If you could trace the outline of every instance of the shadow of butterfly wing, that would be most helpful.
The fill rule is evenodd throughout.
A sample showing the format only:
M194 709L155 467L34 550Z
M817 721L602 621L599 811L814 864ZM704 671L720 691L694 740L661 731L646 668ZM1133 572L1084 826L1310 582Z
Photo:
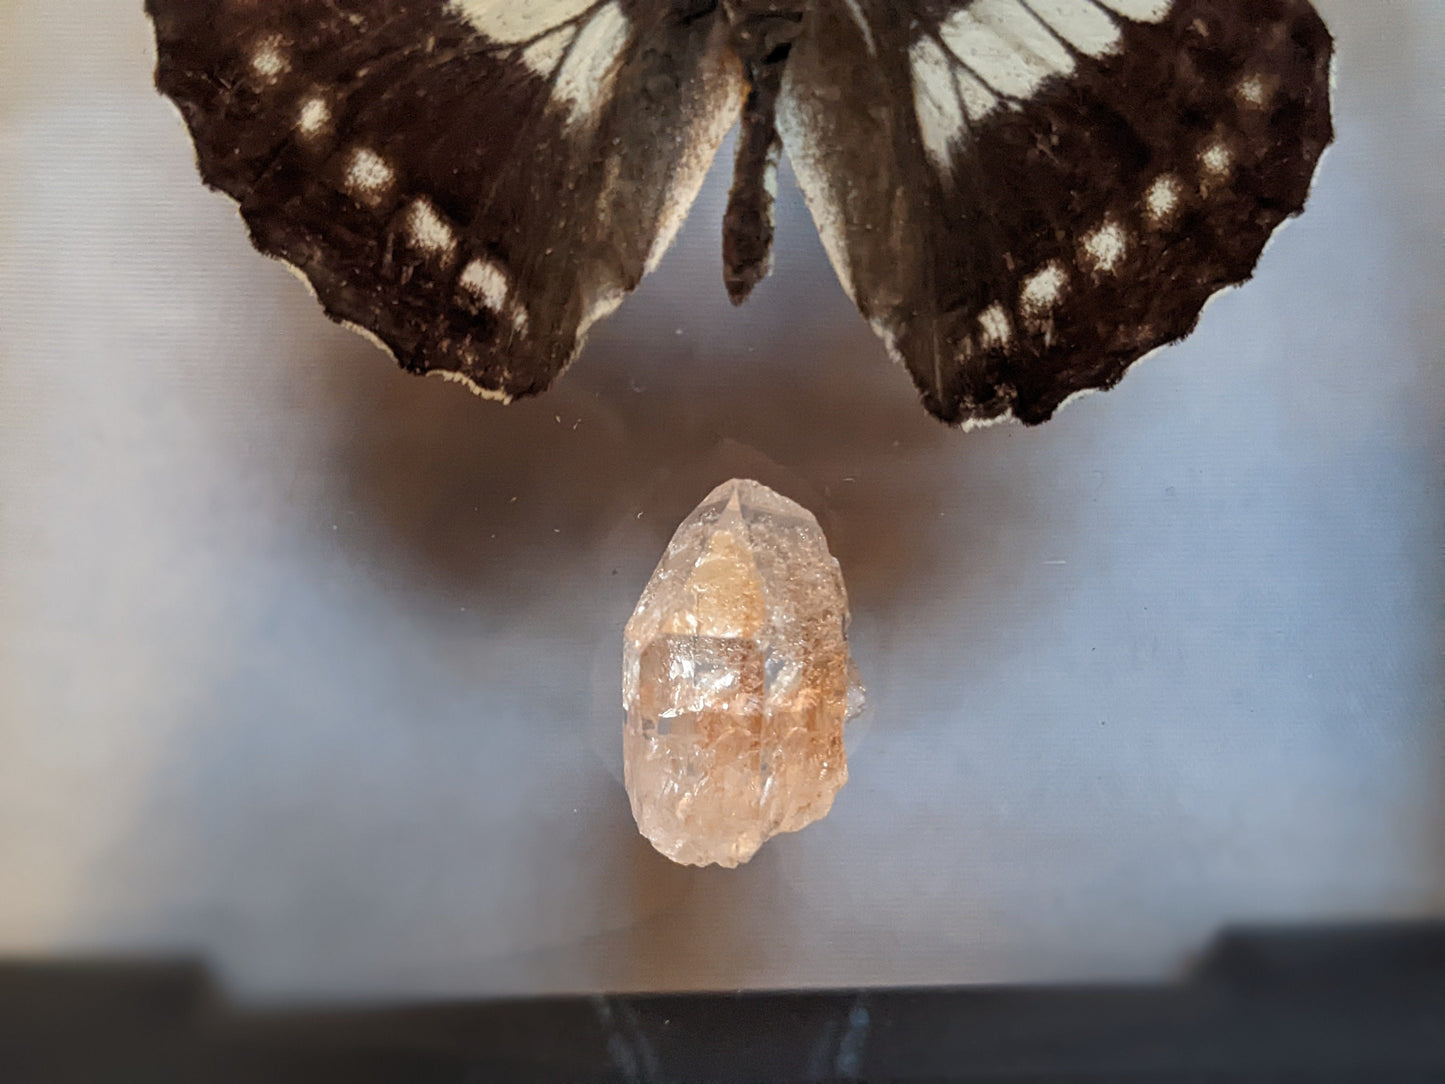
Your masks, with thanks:
M330 316L375 336L412 372L439 372L494 397L509 398L545 389L578 352L588 325L611 310L660 257L686 212L740 103L740 79L717 14L688 15L673 5L565 0L544 4L459 4L424 0L147 0L158 43L157 86L177 103L192 133L203 179L237 199L256 246L304 273Z
M1318 158L1332 137L1329 104L1330 36L1307 0L847 0L814 6L790 58L780 118L782 137L841 281L919 387L927 410L951 424L979 424L1011 415L1028 424L1043 422L1072 394L1113 386L1139 356L1190 333L1208 296L1249 276L1274 228L1303 207Z

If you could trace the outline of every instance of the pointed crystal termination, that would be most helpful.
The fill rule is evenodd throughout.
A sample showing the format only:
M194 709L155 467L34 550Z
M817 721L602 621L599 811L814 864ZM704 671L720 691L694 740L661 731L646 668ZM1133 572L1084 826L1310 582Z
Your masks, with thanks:
M862 702L847 650L848 607L840 569L813 514L756 481L735 479L718 487L680 524L624 632L624 772L633 813L641 833L662 853L679 864L736 866L749 860L771 835L797 830L826 815L847 775L842 726Z

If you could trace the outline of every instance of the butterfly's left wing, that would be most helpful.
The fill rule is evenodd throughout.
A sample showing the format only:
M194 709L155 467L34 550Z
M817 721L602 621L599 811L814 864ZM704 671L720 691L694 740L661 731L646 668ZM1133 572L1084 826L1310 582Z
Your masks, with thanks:
M708 164L739 108L741 82L721 17L712 5L651 0L146 0L158 41L158 86L177 103L192 133L203 178L238 201L256 247L304 273L330 315L378 337L409 371L441 373L497 398L531 394L545 388L577 353L589 323L609 311L659 258L701 184Z
M1303 207L1318 158L1332 136L1329 106L1330 36L1307 0L838 0L813 4L789 59L778 126L834 265L857 305L912 375L930 412L950 423L980 423L1011 415L1027 423L1042 422L1073 393L1112 386L1140 355L1189 333L1210 294L1248 277L1274 227Z

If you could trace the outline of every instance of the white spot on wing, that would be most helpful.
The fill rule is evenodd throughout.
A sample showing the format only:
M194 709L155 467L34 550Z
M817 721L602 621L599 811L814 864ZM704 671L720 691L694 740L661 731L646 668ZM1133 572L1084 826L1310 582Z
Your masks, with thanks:
M1233 165L1233 156L1228 146L1217 139L1204 148L1199 155L1199 163L1210 181L1218 182L1227 178Z
M514 327L520 332L525 330L528 322L526 311L522 306L511 302L512 289L506 274L493 260L478 257L470 261L463 270L458 280L459 287L476 298L491 311L500 315L510 313Z
M980 118L986 116L999 107L999 100L984 84L967 72L954 71L954 81L966 115L971 118Z
M1052 33L1017 0L976 0L948 18L940 27L940 33L946 45L980 81L995 92L1014 97L1028 97L1050 77L1070 74L1074 67L1073 58Z
M498 43L515 44L529 42L558 27L585 14L596 0L451 0L450 8L486 37Z
M913 87L914 105L925 150L941 172L949 173L952 148L967 130L967 118L955 87L948 57L940 45L931 38L919 38L910 49L909 56Z
M1029 0L1029 6L1033 12L1072 47L1089 56L1098 57L1117 49L1122 37L1120 27L1108 12L1092 0Z
M1266 107L1273 95L1274 89L1272 82L1257 72L1241 80L1236 89L1236 93L1241 102L1246 106L1257 109Z
M392 167L374 151L365 147L358 147L352 153L346 169L345 182L348 192L360 202L374 205L382 199L395 180L395 173Z
M1150 225L1156 228L1167 223L1177 211L1183 192L1183 188L1178 178L1171 174L1162 174L1154 180L1146 192L1144 202L1146 217Z
M302 135L309 137L317 136L329 125L331 118L331 110L326 101L318 96L310 96L303 101L297 113L297 126Z
M996 302L979 314L978 321L980 328L980 344L986 346L1007 346L1012 337L1012 327L1007 314L1002 305Z
M1115 270L1125 257L1128 246L1128 235L1118 223L1111 221L1106 221L1085 237L1082 244L1083 256L1093 269L1100 272L1110 272Z
M451 254L456 249L456 237L453 230L429 200L420 198L413 201L408 209L407 228L415 246L434 257L443 257Z
M523 62L532 72L543 78L549 78L557 67L576 34L575 27L568 26L541 38L522 50L520 55Z
M1027 313L1035 316L1045 314L1056 306L1062 299L1067 282L1067 273L1061 264L1056 261L1048 264L1024 280L1020 294L1020 306Z
M621 56L629 41L630 25L617 0L612 0L597 11L581 30L566 59L556 74L553 95L567 103L569 125L577 126L595 118L608 101Z
M502 311L506 304L510 292L510 288L505 273L492 261L480 257L468 262L459 279L459 284L463 289L472 294L494 311Z
M283 50L284 41L281 36L273 34L260 40L254 48L250 56L250 67L255 74L266 80L274 80L289 69L289 61Z

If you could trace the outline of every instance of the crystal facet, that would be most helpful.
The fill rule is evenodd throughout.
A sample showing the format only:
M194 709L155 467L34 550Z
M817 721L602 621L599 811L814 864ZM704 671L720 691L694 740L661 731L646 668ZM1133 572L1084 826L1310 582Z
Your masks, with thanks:
M840 570L812 513L756 481L735 479L718 487L680 524L626 627L623 670L625 782L639 831L663 854L681 864L735 866L746 861L774 834L797 830L826 815L847 775L842 725L862 699L846 649L848 607Z

